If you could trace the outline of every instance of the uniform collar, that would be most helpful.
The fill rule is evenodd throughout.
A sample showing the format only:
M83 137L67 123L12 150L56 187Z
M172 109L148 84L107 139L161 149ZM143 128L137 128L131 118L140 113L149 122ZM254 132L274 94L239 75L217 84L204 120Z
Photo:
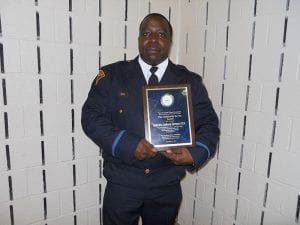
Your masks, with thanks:
M143 72L144 76L147 82L151 74L150 69L152 66L148 64L139 56L138 59L138 61L140 65ZM161 80L167 68L169 61L169 59L167 58L161 63L155 66L159 68L158 69L155 73L157 76L159 81Z

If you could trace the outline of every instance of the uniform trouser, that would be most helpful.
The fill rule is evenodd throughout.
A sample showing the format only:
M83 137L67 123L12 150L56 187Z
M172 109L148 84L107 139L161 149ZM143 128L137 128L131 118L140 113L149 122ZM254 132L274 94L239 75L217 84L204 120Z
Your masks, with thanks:
M107 182L106 190L105 190L103 206L103 225L137 225L139 218L141 216L143 225L173 225L177 216L178 210L182 197L181 188L179 183L168 187L149 189L151 188L141 189L125 187Z

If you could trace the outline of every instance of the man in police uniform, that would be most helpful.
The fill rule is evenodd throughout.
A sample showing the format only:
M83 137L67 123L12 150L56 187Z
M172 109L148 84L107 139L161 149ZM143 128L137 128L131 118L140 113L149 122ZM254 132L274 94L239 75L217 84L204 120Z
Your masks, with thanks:
M218 120L200 76L188 70L183 66L173 64L168 58L172 42L172 26L163 15L154 13L145 17L140 24L138 42L139 56L131 61L118 62L102 67L93 83L87 99L82 110L82 127L87 136L103 149L104 167L104 175L107 180L107 184L104 196L103 211L103 219L104 225L137 225L140 215L144 225L173 225L175 221L182 196L181 192L180 181L185 174L186 170L191 171L196 170L208 160L214 153L219 137ZM172 84L190 84L192 93L192 105L193 109L196 145L192 147L178 147L161 152L145 139L145 133L143 113L142 87L148 84L152 74L158 76L153 79L161 85Z

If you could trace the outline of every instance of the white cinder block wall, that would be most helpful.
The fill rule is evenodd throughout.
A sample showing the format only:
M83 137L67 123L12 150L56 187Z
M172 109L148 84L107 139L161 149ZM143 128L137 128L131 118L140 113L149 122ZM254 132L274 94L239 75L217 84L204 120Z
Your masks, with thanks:
M161 12L172 21L175 31L172 59L203 75L204 80L219 116L222 133L218 153L213 160L196 174L188 174L183 183L184 200L177 221L182 225L299 225L300 191L300 103L300 41L300 2L296 0L97 0L0 0L0 196L0 225L101 225L101 208L105 180L102 176L102 164L101 151L83 134L80 124L81 107L91 82L100 66L118 60L131 59L137 55L137 38L139 21L149 12Z

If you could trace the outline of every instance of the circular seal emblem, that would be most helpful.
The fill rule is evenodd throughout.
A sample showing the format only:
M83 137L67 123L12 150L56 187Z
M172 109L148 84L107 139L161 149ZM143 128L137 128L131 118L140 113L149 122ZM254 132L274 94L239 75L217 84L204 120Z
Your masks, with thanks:
M162 96L160 101L162 106L167 107L171 107L169 106L173 105L174 101L174 96L170 94L166 93L168 94L165 94Z

